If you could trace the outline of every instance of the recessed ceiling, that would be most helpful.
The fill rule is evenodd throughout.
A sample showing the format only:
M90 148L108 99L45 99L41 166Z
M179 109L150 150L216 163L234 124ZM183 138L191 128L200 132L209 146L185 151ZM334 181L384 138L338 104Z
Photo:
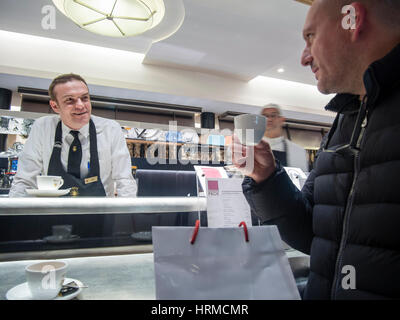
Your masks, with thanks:
M146 54L144 64L168 66L222 75L247 81L257 76L261 75L310 84L316 84L310 71L300 66L300 57L303 46L301 31L308 6L292 0L254 0L250 1L236 0L183 0L185 15L183 23L177 32L167 39L154 43L154 39L145 35L120 39L100 36L81 29L57 10L55 30L43 30L41 23L44 16L41 10L45 5L52 5L52 0L1 0L0 5L0 29L5 30L125 50ZM278 73L277 68L284 68L286 72Z

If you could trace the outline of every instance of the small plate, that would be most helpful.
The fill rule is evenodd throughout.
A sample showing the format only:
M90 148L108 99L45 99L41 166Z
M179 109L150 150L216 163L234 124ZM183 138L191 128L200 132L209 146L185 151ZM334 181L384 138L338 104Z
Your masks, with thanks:
M72 188L67 188L69 189L50 190L29 189L26 189L26 192L30 195L32 195L38 197L56 197L65 195L69 193L71 189Z
M27 282L25 282L10 289L6 294L6 299L9 300L33 300ZM84 289L80 288L78 290L68 295L64 296L58 296L52 300L70 300L74 298L79 295L82 291ZM69 283L73 281L79 286L83 286L83 284L78 280L69 278L65 278L63 284L65 284Z
M45 241L49 243L59 243L57 244L64 243L68 243L73 242L79 239L80 239L79 235L71 235L70 237L66 238L62 238L55 236L48 236L42 239Z

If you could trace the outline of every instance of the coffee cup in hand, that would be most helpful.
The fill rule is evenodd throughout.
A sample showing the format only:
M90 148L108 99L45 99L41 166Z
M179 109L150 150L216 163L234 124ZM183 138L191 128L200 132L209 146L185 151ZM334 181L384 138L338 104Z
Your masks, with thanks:
M234 134L238 137L239 141L242 145L250 146L254 146L258 144L261 140L264 135L266 129L267 123L266 117L261 115L249 114L244 114L234 117Z
M67 271L68 264L66 262L58 261L47 261L29 265L25 269L26 276L29 289L31 293L33 299L38 300L48 300L53 299L57 296L61 289L63 284L65 275Z
M64 181L61 176L46 176L42 175L36 177L38 189L43 190L57 190L63 185Z

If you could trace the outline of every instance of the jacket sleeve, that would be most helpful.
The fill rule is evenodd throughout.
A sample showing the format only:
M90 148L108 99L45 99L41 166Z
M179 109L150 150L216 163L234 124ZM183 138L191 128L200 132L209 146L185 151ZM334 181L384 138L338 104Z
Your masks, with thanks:
M312 222L313 192L315 173L313 169L301 191L293 184L283 167L277 162L277 168L274 174L265 181L259 184L249 177L245 177L242 185L244 194L251 208L263 223L270 225L277 225L280 233L283 240L292 247L309 255L313 236Z

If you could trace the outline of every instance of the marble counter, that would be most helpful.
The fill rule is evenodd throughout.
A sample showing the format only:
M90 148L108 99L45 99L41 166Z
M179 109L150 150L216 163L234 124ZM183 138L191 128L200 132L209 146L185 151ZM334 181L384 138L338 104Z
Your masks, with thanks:
M155 300L155 294L154 267L153 260L153 253L147 254L138 254L79 258L59 259L67 262L69 266L66 277L80 280L83 284L88 286L88 288L84 288L79 297L80 299L91 300ZM0 299L6 299L6 294L8 290L19 284L25 282L25 266L41 260L27 260L23 261L0 262Z

